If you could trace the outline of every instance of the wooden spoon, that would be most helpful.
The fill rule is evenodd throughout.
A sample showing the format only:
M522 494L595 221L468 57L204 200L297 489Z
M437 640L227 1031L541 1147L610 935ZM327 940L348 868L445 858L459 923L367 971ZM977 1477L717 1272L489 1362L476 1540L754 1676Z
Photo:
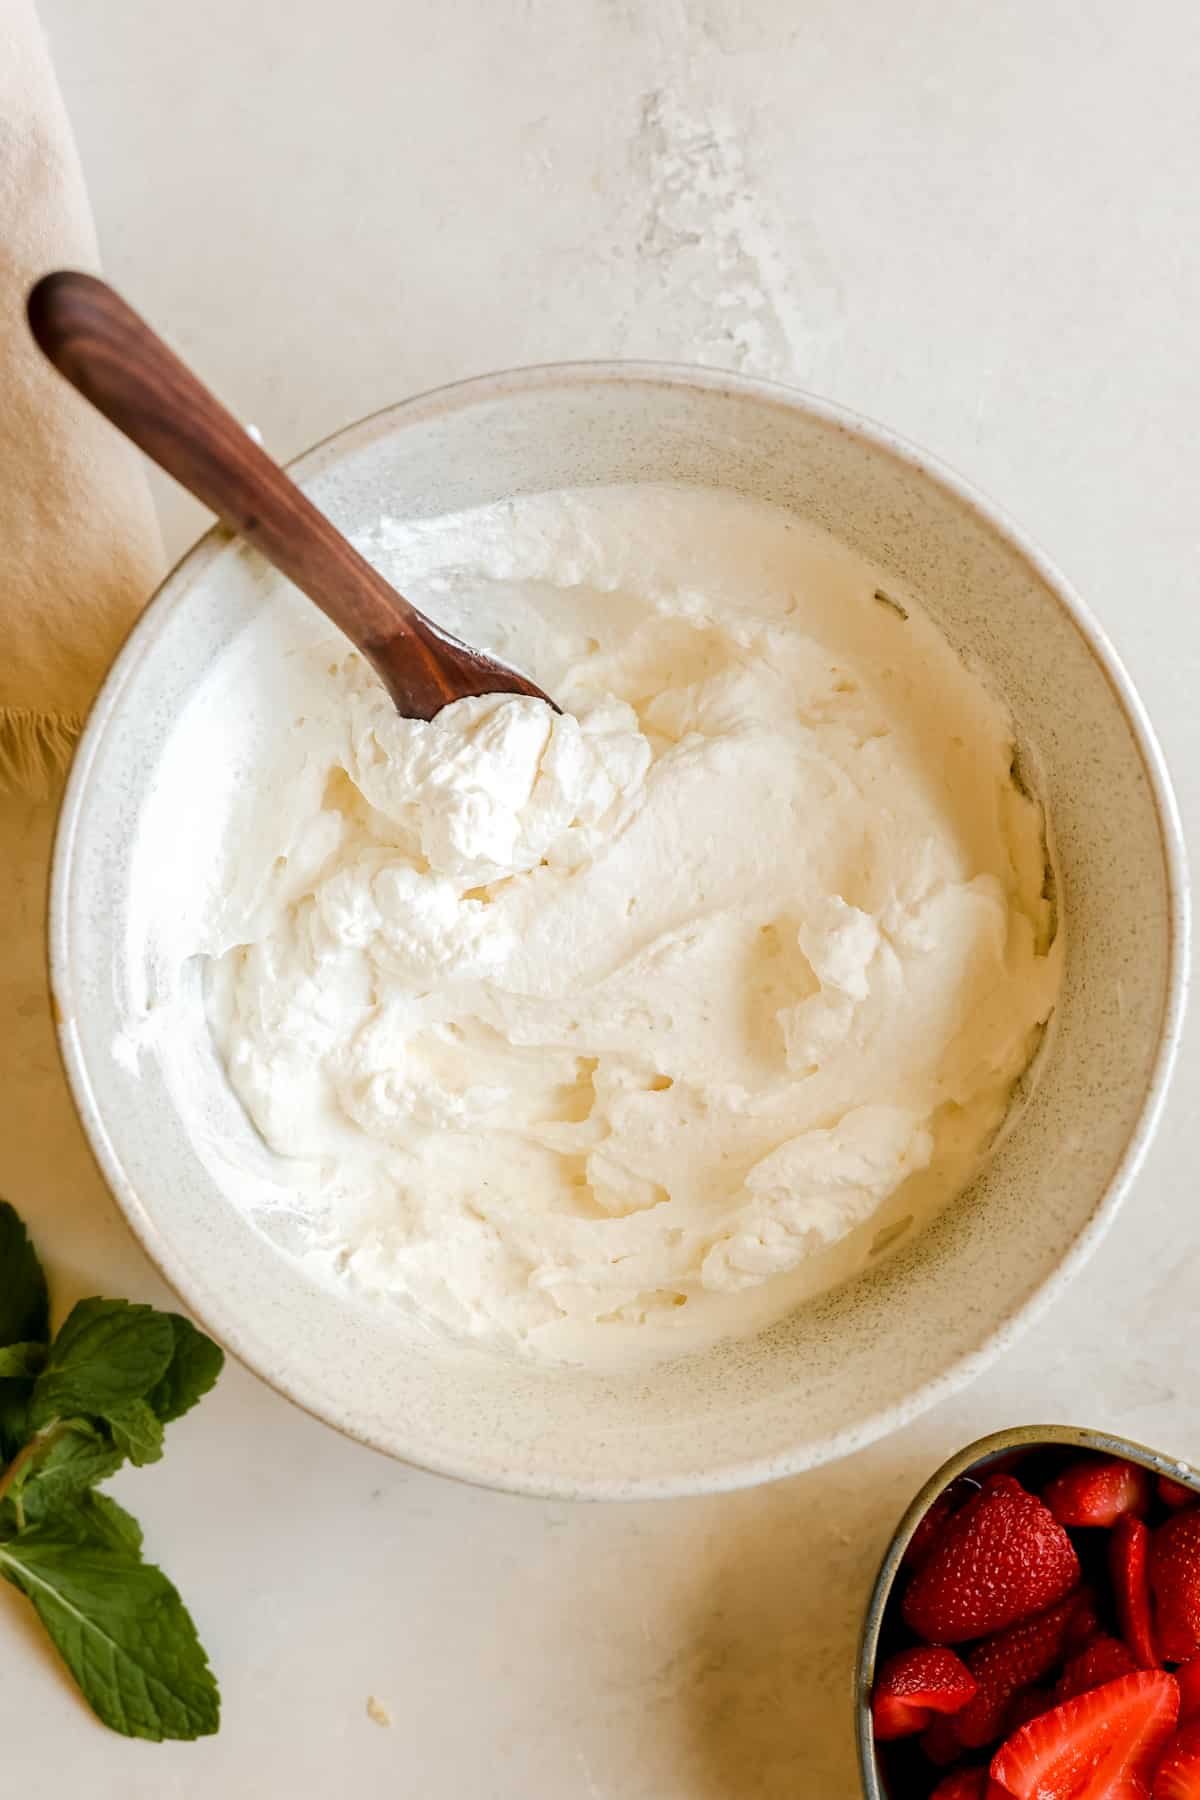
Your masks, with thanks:
M249 542L324 611L373 665L402 715L429 720L455 699L497 692L549 698L526 677L458 641L419 612L384 580L138 315L106 283L83 273L64 271L42 277L28 297L28 319L35 340L53 365L130 440Z

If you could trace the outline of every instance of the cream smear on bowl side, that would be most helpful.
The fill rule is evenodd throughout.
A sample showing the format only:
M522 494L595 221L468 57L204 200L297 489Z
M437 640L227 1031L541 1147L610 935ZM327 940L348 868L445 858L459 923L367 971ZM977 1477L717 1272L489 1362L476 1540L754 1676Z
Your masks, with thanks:
M1060 977L1040 806L1012 780L1013 721L921 612L855 553L783 511L721 491L633 485L542 494L410 525L385 520L362 547L449 630L526 668L565 708L500 696L456 704L430 723L401 720L368 668L315 613L285 594L229 648L181 719L141 828L137 929L151 946L148 999L130 1034L185 1069L197 1045L197 958L220 1062L259 1136L207 1144L226 1190L327 1280L478 1345L593 1366L674 1355L772 1322L932 1216L978 1168L1053 1008Z

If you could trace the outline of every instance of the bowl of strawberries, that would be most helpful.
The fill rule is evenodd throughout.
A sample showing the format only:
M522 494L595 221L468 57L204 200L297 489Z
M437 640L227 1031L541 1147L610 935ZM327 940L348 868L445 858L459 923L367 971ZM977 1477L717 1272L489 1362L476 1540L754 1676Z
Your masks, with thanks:
M941 1469L914 1500L890 1544L877 1578L860 1645L857 1693L860 1763L866 1800L1200 1800L1200 1471L1104 1432L1042 1425L1001 1433L967 1447Z

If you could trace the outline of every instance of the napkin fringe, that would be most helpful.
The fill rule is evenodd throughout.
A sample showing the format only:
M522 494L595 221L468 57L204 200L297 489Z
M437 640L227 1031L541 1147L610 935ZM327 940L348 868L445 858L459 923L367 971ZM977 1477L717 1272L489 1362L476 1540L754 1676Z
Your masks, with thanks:
M48 714L21 707L0 707L0 791L23 792L36 797L44 796L55 778L68 766L83 725L83 716L72 714Z

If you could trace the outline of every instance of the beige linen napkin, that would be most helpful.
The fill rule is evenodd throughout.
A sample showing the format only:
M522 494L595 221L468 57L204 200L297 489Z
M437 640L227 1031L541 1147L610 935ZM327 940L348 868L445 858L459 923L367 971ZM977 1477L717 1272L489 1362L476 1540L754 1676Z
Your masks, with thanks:
M96 239L75 147L32 0L0 0L0 787L39 789L52 769L65 763L93 695L124 635L162 573L162 547L145 477L134 453L39 356L25 325L24 302L33 280L53 267L96 268Z

